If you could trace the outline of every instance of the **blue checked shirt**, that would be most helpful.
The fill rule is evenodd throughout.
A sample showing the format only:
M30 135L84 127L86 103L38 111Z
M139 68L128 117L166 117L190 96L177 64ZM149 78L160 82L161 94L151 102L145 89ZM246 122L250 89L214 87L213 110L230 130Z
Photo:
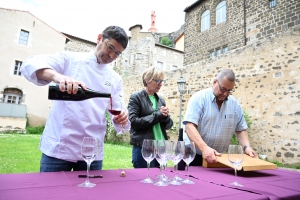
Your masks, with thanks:
M196 92L197 93L193 94L188 103L183 123L190 122L197 125L197 129L201 136L204 142L210 147L221 153L225 152L228 148L231 139L234 132L246 130L248 127L244 118L243 111L239 103L233 96L229 95L227 101L224 101L219 111L216 99L213 93L212 88L209 88L204 90ZM196 153L201 154L200 150L198 148Z

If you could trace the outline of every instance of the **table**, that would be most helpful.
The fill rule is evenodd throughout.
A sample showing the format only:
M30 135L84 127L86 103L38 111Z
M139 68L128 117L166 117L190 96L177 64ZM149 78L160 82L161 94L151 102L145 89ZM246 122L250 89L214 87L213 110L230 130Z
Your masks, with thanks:
M273 170L266 170L251 172L238 172L238 181L246 187L240 188L231 186L227 183L235 181L233 169L224 168L220 169L212 168L194 167L190 167L190 171L191 179L196 183L193 185L185 185L175 186L171 185L164 187L160 187L150 184L143 184L139 181L147 177L147 169L130 169L102 170L92 171L91 174L96 175L103 175L103 178L90 179L92 182L98 184L93 188L79 188L77 185L86 179L78 178L78 174L85 174L85 171L65 172L31 173L19 174L0 174L0 200L61 200L69 200L119 199L131 199L148 200L170 199L174 200L181 199L218 199L222 200L231 199L253 200L282 199L300 199L300 173L281 169ZM155 168L150 168L149 175L152 179L159 173L159 169ZM170 177L174 176L173 168L167 168L166 175ZM179 175L184 178L187 172L179 170ZM126 177L120 177L121 171L126 171Z

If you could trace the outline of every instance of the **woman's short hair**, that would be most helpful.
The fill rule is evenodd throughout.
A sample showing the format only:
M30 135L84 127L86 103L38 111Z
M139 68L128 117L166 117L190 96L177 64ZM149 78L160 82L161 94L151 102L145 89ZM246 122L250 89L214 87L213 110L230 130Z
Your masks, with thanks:
M150 68L145 69L142 75L142 79L144 86L147 86L147 82L148 83L154 79L155 80L159 79L164 77L164 73L161 69L154 67L148 67Z

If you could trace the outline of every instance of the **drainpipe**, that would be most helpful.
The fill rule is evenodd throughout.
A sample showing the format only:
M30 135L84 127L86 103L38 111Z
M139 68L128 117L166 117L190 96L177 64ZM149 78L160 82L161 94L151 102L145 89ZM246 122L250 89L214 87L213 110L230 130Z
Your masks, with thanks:
M244 6L243 4L244 14L244 45L245 47L247 43L246 40L246 0L244 0L243 2Z

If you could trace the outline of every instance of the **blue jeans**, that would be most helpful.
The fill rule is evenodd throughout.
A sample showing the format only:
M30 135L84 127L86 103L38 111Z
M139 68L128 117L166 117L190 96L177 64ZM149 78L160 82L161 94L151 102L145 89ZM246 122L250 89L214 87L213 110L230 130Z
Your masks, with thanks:
M142 148L141 147L133 146L132 151L132 159L133 167L136 168L147 168L147 163L143 157L141 152ZM154 159L150 164L150 167L153 168L159 166L158 162Z
M87 170L87 164L85 161L81 161L73 162L63 160L48 156L44 154L42 154L40 165L40 172L50 172L69 171L74 171ZM101 170L102 168L102 160L98 161L94 161L91 163L90 170Z

